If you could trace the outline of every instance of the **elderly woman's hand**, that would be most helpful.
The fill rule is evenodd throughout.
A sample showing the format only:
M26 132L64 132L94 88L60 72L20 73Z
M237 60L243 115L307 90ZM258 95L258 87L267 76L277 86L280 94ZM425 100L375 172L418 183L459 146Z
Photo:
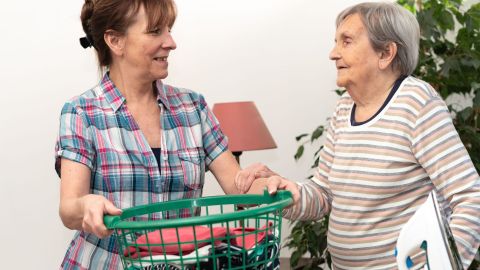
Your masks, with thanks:
M83 211L83 218L81 226L83 231L95 234L98 238L103 238L110 235L113 231L107 229L104 223L103 219L104 215L120 215L122 212L122 210L114 206L113 203L108 200L104 197L99 195L90 194L85 196L81 199L82 203L81 203Z
M241 193L246 193L250 188L252 184L256 179L261 178L267 178L272 176L279 175L278 174L269 169L266 165L259 163L255 163L245 168L237 173L235 179L235 185L240 192Z
M286 190L292 192L293 201L293 205L299 202L301 194L300 193L300 186L295 182L282 177L278 175L274 175L270 177L258 179L254 181L247 192L249 194L263 194L265 188L269 194L273 195L279 190Z
M267 190L271 195L276 193L278 189L279 190L286 190L291 192L292 194L293 200L293 204L296 204L300 199L300 187L297 183L284 178L278 175L277 175L269 177L266 181L266 186Z

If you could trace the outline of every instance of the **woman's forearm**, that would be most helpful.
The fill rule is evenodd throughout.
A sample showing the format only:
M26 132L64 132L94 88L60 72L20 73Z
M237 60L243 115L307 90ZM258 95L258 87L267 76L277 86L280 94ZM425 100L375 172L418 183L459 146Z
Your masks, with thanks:
M92 233L101 238L108 236L113 232L105 226L103 219L104 215L120 215L122 211L104 197L100 195L93 194L90 194L80 197L62 198L60 206L60 214L62 221L67 228L84 231L88 233Z
M83 214L84 213L83 208L83 203L82 201L83 197L78 198L66 198L61 200L59 210L60 217L64 225L68 228L74 230L82 230Z

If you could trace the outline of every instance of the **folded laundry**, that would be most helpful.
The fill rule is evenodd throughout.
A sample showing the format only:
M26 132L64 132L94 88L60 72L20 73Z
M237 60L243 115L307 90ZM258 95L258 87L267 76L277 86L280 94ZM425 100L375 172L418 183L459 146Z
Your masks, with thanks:
M266 225L258 229L258 228L241 227L230 229L228 233L232 237L230 243L236 246L241 247L245 249L250 249L258 243L260 243L265 237L267 233L271 233L270 231L272 226L272 222L268 222L268 227Z
M173 254L188 254L194 250L209 244L212 244L212 241L221 241L225 236L227 231L225 228L221 227L210 228L206 226L197 226L193 227L170 228L153 231L145 235L142 235L136 239L135 243L124 250L124 256L131 258L135 258L154 255Z
M167 263L173 265L183 265L181 264L188 265L197 264L197 261L204 262L208 262L209 258L208 257L211 252L212 245L208 245L195 250L188 254L182 256L174 255L166 255L168 254L160 255L146 256L132 263L133 266L138 267L142 267L146 265L151 265L152 263L156 264L157 263L162 264Z
M212 270L211 265L205 262L201 262L199 267L197 267L197 264L185 265L182 267L181 265L171 264L157 264L151 265L141 268L135 268L133 269L150 270Z
M216 246L214 250L215 256L211 256L216 260L211 262L211 269L225 270L233 268L251 270L278 270L280 267L278 257L280 249L278 238L272 235L269 235L248 250L243 248L223 243Z
M231 267L248 266L244 269L261 269L270 270L277 269L279 264L278 260L279 246L277 237L272 234L272 222L268 222L265 226L258 228L241 227L233 228L217 227L200 226L173 228L158 230L139 236L133 244L124 251L124 255L132 259L138 259L131 265L137 269L149 270L162 269L172 270L181 269L230 269Z
M181 266L162 264L156 264L154 265L150 265L143 268L139 268L137 269L148 270L193 270L196 268L184 267L182 268ZM133 268L136 269L138 268Z
M142 268L135 268L139 265L134 263L135 269L150 270L209 270L213 269L222 270L234 269L255 270L279 270L280 268L278 257L280 249L277 237L269 235L260 242L249 250L226 243L221 243L213 247L209 245L198 250L199 257L207 252L209 253L199 262L194 261L190 263L185 262L182 264L175 262L169 262L165 261L155 264L146 266ZM196 256L196 251L182 257L186 261L186 257ZM172 255L167 255L171 258Z

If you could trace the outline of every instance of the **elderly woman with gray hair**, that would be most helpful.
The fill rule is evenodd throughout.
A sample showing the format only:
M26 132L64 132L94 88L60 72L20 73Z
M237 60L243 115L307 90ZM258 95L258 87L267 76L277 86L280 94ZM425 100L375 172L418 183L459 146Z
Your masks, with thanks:
M479 177L454 127L447 107L437 92L427 83L411 76L417 64L420 34L418 22L412 14L397 4L379 2L374 3L362 3L348 8L338 15L336 23L335 45L330 54L330 59L334 61L337 69L337 85L348 90L340 99L329 124L325 143L320 155L319 165L310 181L297 184L277 175L264 180L260 178L252 182L236 181L237 187L244 191L259 191L266 186L271 193L279 189L290 189L301 199L283 213L285 217L294 220L316 220L330 213L328 245L333 261L334 269L396 269L394 250L397 238L402 227L426 199L431 190L435 190L448 218L464 267L468 268L479 246L480 230L480 182ZM423 266L424 256L420 253L412 257L415 268Z

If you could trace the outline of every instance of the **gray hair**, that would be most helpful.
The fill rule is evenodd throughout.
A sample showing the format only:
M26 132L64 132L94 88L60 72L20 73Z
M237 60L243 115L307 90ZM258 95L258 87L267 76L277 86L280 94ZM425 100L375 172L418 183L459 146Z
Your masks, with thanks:
M403 75L408 75L412 74L416 67L418 61L419 49L420 31L418 22L413 14L399 5L394 3L386 2L365 2L350 7L341 12L337 17L336 22L336 27L350 15L357 14L361 17L363 23L367 30L370 42L374 50L378 52L384 51L387 45L392 42L396 43L397 47L397 54L392 62L392 67L395 71L399 71Z

